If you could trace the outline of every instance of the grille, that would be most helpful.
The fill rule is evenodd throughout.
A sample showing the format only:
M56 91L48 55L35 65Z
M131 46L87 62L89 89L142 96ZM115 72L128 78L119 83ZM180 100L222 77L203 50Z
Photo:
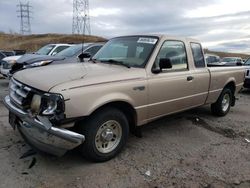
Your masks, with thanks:
M11 64L10 64L5 61L3 61L2 64L3 69L11 69Z
M28 87L19 82L18 82L12 78L10 81L9 86L9 93L11 102L15 104L18 107L22 109L28 109L30 106L32 94L31 89Z

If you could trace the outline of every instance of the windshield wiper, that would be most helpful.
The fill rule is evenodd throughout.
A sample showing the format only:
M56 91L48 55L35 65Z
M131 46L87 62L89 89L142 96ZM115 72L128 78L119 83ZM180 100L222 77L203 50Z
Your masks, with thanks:
M103 63L107 62L111 64L120 65L124 66L128 68L130 68L130 66L129 65L124 63L125 62L115 60L113 59L109 59L107 60L101 60L101 62L105 62Z
M98 63L98 60L94 58L91 58L87 61L90 62L90 61L94 63Z

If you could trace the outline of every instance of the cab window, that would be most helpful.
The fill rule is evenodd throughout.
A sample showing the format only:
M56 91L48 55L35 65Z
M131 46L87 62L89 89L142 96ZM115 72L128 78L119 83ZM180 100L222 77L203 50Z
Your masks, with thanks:
M159 65L160 59L167 59L171 62L172 66L172 68L166 70L169 71L171 70L176 71L187 70L188 68L188 64L186 51L184 43L180 41L165 41L160 50L157 56L154 64L154 68L159 69Z
M201 45L198 43L191 43L191 47L193 56L194 62L196 68L204 68L205 66L205 62L202 49Z

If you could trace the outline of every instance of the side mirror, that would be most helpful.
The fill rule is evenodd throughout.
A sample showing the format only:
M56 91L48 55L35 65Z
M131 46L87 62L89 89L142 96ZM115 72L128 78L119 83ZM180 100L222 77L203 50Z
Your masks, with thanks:
M158 73L162 72L162 69L171 69L172 68L172 64L169 58L161 58L159 61L159 68L154 68L152 69L152 73L156 74L160 74Z
M172 68L172 64L170 59L168 58L161 58L159 62L159 64L160 70L165 69L171 69Z
M242 66L244 64L241 62L237 62L236 65L238 66Z
M85 53L81 53L78 57L80 62L84 62L85 57L86 58L90 58L91 56L91 54L87 52L83 52Z

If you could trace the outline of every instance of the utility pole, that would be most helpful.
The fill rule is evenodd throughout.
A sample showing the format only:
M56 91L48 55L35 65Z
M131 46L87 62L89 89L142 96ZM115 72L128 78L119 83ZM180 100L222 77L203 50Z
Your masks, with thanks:
M30 8L31 8L33 7L29 5L29 2L25 3L18 2L20 3L17 5L17 9L18 15L17 17L20 17L20 33L23 35L27 34L31 34L31 25L30 20L31 16L30 18L31 13Z
M89 12L89 1L87 0L73 0L73 15L72 30L72 34L78 34L91 35L90 21Z

